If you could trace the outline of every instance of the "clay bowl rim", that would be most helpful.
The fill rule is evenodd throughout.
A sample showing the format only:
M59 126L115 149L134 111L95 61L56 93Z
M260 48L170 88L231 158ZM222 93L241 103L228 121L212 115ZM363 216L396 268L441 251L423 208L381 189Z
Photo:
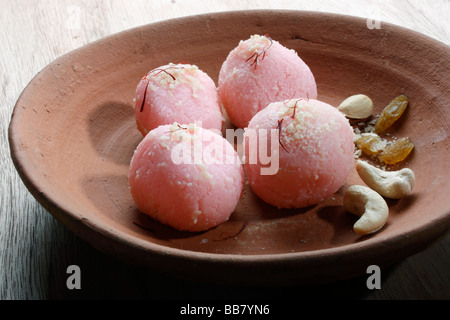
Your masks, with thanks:
M94 233L99 237L129 247L158 255L165 258L175 257L195 261L212 261L218 263L224 262L261 264L294 261L300 265L307 261L313 261L319 263L332 260L336 261L346 256L364 254L366 258L392 252L396 252L405 257L421 250L427 245L447 233L450 226L450 209L440 216L420 225L415 228L386 239L369 237L360 242L329 248L290 253L260 254L226 254L201 252L179 249L157 244L141 239L136 238L119 230L111 230L108 224L99 223L84 217L80 212L72 212L67 204L45 193L45 184L41 184L39 180L39 174L34 171L33 164L28 162L26 152L22 151L16 143L16 136L21 134L16 128L16 124L20 119L22 110L17 107L26 99L30 88L40 76L40 71L22 91L14 107L9 127L8 135L12 160L20 177L29 191L45 209L82 238L84 231ZM123 37L130 33L145 30L151 26L183 22L188 19L206 19L210 17L250 14L271 13L275 12L283 14L314 15L321 18L344 20L354 23L363 23L366 19L352 16L332 13L295 10L238 10L201 14L170 19L136 27L106 36L67 53L54 60L43 69L48 68L56 65L85 47L108 41L114 37ZM412 35L422 42L430 43L443 49L448 50L448 46L441 42L430 37L412 30L389 23L382 22L383 26L393 32Z

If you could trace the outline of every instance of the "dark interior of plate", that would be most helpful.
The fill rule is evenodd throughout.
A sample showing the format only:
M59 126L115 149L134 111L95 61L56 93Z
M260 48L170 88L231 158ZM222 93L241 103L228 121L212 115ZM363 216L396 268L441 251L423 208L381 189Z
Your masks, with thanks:
M100 250L131 263L141 264L183 277L220 283L276 284L283 285L338 280L362 274L371 263L383 266L394 263L424 248L449 230L450 204L449 190L450 54L446 45L406 29L383 23L380 29L368 29L365 19L321 13L294 11L248 11L211 14L170 20L140 27L108 37L62 56L42 70L24 90L15 107L9 133L12 158L23 181L35 198L53 215L75 233ZM404 93L410 100L408 110L390 132L397 136L408 136L415 144L414 151L403 165L410 168L416 173L416 184L413 194L400 200L388 200L390 215L386 227L372 236L358 236L351 228L357 218L345 211L342 205L342 192L346 185L363 183L354 171L340 191L319 205L297 210L279 210L258 199L247 185L239 204L229 221L203 233L180 232L151 220L136 209L127 186L127 170L133 151L142 138L136 128L133 111L133 98L138 81L149 70L170 62L188 62L196 65L216 80L222 63L238 42L254 34L267 34L288 48L294 49L313 71L318 85L319 99L336 106L350 95L364 93L373 99L375 116L396 96Z

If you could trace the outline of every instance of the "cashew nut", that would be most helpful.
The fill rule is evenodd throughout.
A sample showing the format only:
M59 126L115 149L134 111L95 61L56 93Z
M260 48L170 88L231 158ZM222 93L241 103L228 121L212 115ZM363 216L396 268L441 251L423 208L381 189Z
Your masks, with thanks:
M365 186L359 185L351 185L345 192L343 199L344 208L351 213L360 217L353 226L353 230L357 233L363 235L371 234L381 229L385 224L388 218L389 213L389 209L386 202L383 197L373 190Z
M363 181L371 188L383 196L392 199L399 199L410 194L414 187L415 183L415 174L410 168L404 168L398 171L385 171L375 167L364 161L358 160L356 163L356 170Z
M342 102L338 108L338 110L345 114L347 117L355 119L363 119L368 117L371 115L373 108L373 103L371 99L367 96L362 94L358 94L349 97Z

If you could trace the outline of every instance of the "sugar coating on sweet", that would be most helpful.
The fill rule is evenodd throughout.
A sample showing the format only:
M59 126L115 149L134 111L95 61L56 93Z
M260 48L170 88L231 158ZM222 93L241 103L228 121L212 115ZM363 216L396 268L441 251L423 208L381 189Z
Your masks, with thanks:
M264 166L260 162L254 163L246 161L245 168L248 179L253 190L259 197L268 203L281 208L298 208L316 204L324 200L335 193L344 183L349 173L354 167L354 155L353 130L348 121L335 107L314 99L293 99L285 101L272 103L266 108L258 113L250 122L248 128L258 130L278 129L279 137L277 148L279 148L279 168L275 175L262 175L260 168ZM247 145L247 149L252 147Z
M221 136L211 131L192 124L186 125L176 123L171 125L162 125L151 131L144 138L137 147L130 162L128 181L133 199L140 211L161 222L178 230L195 232L207 230L228 220L238 204L242 192L244 177L243 168L238 155L231 144ZM213 148L222 151L228 159L233 158L234 162L208 161L206 153ZM173 158L180 155L179 151L190 153L190 161L179 163ZM193 146L192 141L196 141L197 145Z
M281 101L295 97L317 98L317 86L313 75L310 69L294 50L289 49L267 36L254 35L246 40L241 40L238 46L231 51L222 65L219 75L218 86L219 98L231 121L236 126L242 128L246 127L251 118L270 103L276 101Z
M221 130L223 117L215 83L209 76L195 65L187 64L175 64L171 63L166 65L156 68L148 72L140 81L136 89L134 106L136 122L138 130L145 136L148 132L160 125L171 124L175 122L182 123L192 123L196 122L208 129L214 129Z

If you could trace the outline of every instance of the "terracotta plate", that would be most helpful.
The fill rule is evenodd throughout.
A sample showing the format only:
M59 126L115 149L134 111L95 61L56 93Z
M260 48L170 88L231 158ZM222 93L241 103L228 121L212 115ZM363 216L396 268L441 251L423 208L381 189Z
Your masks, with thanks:
M12 158L21 177L32 194L50 213L74 232L100 250L132 263L143 264L178 276L221 283L260 284L292 284L331 281L363 274L369 265L387 266L417 252L447 232L450 225L449 140L450 106L450 51L446 45L406 29L383 23L380 29L369 30L364 19L329 14L297 11L248 11L201 15L160 22L113 35L62 56L42 70L28 85L18 100L13 113L9 131ZM132 153L142 138L136 128L132 108L135 89L140 78L151 69L169 62L188 62L197 65L216 81L222 63L231 49L252 34L267 34L284 45L297 51L314 72L318 85L319 99L337 105L351 94L364 93L373 98L375 116L396 96L404 93L411 100L408 110L392 130L392 135L411 137L416 147L405 165L415 171L417 181L414 194L401 200L389 201L390 217L384 229L372 236L360 237L351 230L356 218L342 208L342 189L320 205L297 210L277 210L258 199L247 186L240 202L230 221L204 233L179 232L151 220L136 210L127 186L127 170ZM345 185L362 182L353 171Z

